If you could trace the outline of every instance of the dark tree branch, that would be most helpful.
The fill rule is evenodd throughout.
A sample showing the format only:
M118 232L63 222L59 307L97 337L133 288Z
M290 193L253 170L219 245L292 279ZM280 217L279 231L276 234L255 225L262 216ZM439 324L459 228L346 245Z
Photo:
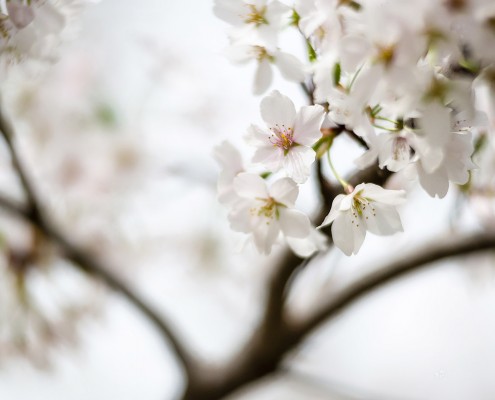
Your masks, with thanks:
M93 257L87 252L71 242L58 230L52 224L43 212L41 204L20 159L14 144L14 131L0 110L0 133L4 138L10 153L13 166L19 178L27 199L27 207L21 205L0 195L0 206L12 214L17 216L34 225L49 239L60 248L63 255L81 270L96 277L106 283L110 288L119 293L138 309L157 329L170 345L183 367L187 380L195 379L196 362L167 321L147 304L140 296L97 259Z
M298 335L305 336L324 322L334 317L356 301L372 291L406 274L425 268L431 264L440 260L495 249L495 230L456 237L447 236L441 241L415 249L399 259L359 279L329 299L326 304L305 319L294 323L293 328Z
M204 400L219 399L238 389L280 369L284 358L289 352L293 350L323 323L333 318L356 301L372 291L405 275L424 268L433 263L440 260L490 250L495 250L495 230L452 238L446 238L443 242L423 246L414 250L407 256L365 276L330 298L325 305L308 318L299 320L283 318L277 330L272 330L270 335L257 332L243 351L229 362L221 369L210 370L211 375L205 377L200 386L194 388L186 393L184 399L199 399Z
M323 171L323 164L320 158L315 162L315 167L317 176L317 180L321 197L323 204L322 210L330 210L331 205L334 197L335 189L325 177Z

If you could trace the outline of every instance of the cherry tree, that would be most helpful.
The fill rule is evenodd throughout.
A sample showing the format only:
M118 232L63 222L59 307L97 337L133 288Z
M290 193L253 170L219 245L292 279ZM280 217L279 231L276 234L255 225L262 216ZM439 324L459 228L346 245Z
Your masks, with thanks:
M214 0L213 13L228 26L228 46L224 53L232 63L254 65L252 93L259 98L259 115L252 115L253 123L235 132L211 151L220 168L217 185L218 201L226 208L228 222L244 246L266 257L269 278L264 283L264 296L259 303L260 317L241 348L228 359L214 365L198 356L177 331L174 322L155 309L113 265L122 261L119 249L127 245L125 239L113 233L112 222L128 208L120 200L128 191L147 181L154 168L147 163L148 151L130 127L117 138L97 139L91 133L123 130L104 101L91 108L83 101L85 76L79 76L82 84L72 86L67 98L54 99L63 108L70 97L72 108L52 119L44 101L51 94L41 86L19 93L16 82L43 79L48 68L64 56L59 53L64 42L77 33L77 17L84 8L98 6L89 0L5 0L0 2L2 103L0 107L0 129L3 139L2 168L10 172L0 185L3 245L0 285L5 298L5 326L22 326L21 345L11 347L12 355L27 354L33 362L43 363L46 344L71 337L79 319L100 306L94 301L104 286L116 291L149 320L173 351L184 379L178 399L220 399L264 377L283 370L286 359L319 328L366 294L404 275L426 267L439 260L491 250L495 247L493 223L493 132L495 125L495 6L492 0L374 0L370 1L336 0ZM337 254L346 258L358 254L369 235L390 236L408 229L400 215L406 207L415 207L411 193L419 189L432 197L456 196L476 219L475 228L460 230L406 250L399 258L393 253L385 264L330 293L307 312L296 312L288 301L301 276L316 261ZM59 268L74 271L81 286L80 301L66 301L55 319L35 313L37 298L28 282L36 270L48 274ZM300 87L307 101L301 105L275 87L278 78ZM315 187L315 213L305 212L297 198L306 187ZM9 314L8 308L18 301L34 316L27 318ZM304 48L287 46L286 35L296 35ZM15 343L20 333L13 328L0 340ZM343 154L350 143L359 148L359 156ZM353 164L353 172L336 162L345 157ZM57 201L54 193L64 193L64 201ZM480 204L491 212L480 213Z

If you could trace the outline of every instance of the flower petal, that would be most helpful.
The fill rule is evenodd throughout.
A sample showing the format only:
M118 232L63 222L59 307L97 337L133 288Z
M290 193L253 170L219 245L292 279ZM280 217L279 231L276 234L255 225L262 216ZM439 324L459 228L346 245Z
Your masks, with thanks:
M405 202L405 190L391 190L385 189L378 185L369 183L365 184L362 192L362 196L373 200L374 203L377 202L383 203L389 205L399 205Z
M323 222L319 227L323 227L328 225L334 221L340 213L340 205L342 201L346 196L347 195L342 194L338 194L334 199L329 213L325 218Z
M290 149L290 150L284 158L284 168L289 176L297 183L304 183L310 175L310 165L315 161L316 154L312 148L303 146L297 146Z
M255 75L253 86L253 94L258 95L262 94L267 90L270 85L272 81L272 68L270 62L266 59L264 59L259 62L256 70Z
M299 193L299 189L296 183L292 179L288 178L282 178L273 183L269 190L269 195L273 198L278 202L288 207L294 207L294 205Z
M240 16L244 14L243 13L245 8L243 3L241 2L229 0L215 0L213 9L214 15L228 23L235 25L239 25L243 23Z
M252 46L250 45L232 45L227 48L224 52L224 54L229 61L235 64L244 64L254 59L253 55Z
M322 135L321 130L320 130L324 117L324 108L318 104L313 106L305 106L300 109L296 116L294 124L294 139L296 143L308 146L312 146Z
M275 59L275 64L278 68L282 76L289 81L298 82L303 82L305 78L304 66L300 60L296 57L291 54L279 51L274 53Z
M449 188L449 184L448 175L446 169L442 166L435 171L435 172L431 174L427 174L422 167L420 163L416 163L417 172L418 172L419 181L424 190L432 197L438 196L439 198L443 198L447 193Z
M311 224L307 215L297 210L293 209L282 208L279 210L280 216L279 221L281 229L285 236L291 237L302 238L309 236L311 229Z
M236 203L236 207L232 209L228 216L228 221L229 219L231 229L238 232L251 233L252 231L252 227L250 210L253 206L253 202L248 200L244 199Z
M282 168L284 164L284 153L278 147L270 146L264 146L258 148L253 156L252 161L254 163L261 163L265 167L271 172L276 172Z
M310 235L304 238L300 238L288 237L286 239L288 244L294 253L303 258L309 257L318 251L322 251L328 248L328 237L316 229L312 229Z
M334 221L331 228L333 240L336 246L344 252L349 257L352 253L357 254L364 240L366 232L364 224L353 224L351 218L350 212L341 212Z
M268 144L271 132L267 130L266 131L256 125L252 124L248 128L245 137L246 142L250 145L257 146L263 146Z
M266 255L270 254L272 246L277 240L279 236L280 230L279 224L274 220L268 220L264 218L260 218L261 222L253 231L253 239L256 246L259 252Z
M255 174L249 173L240 173L234 180L233 184L235 192L240 196L246 198L268 198L268 193L265 182L260 176Z
M270 127L280 126L291 127L293 126L295 115L296 117L296 111L293 103L287 96L283 95L278 91L274 91L269 95L267 96L261 101L260 108L261 115L266 124Z
M401 220L399 214L394 206L390 206L379 203L372 203L373 209L371 209L371 205L362 212L365 219L367 230L374 234L383 236L392 234L403 231Z

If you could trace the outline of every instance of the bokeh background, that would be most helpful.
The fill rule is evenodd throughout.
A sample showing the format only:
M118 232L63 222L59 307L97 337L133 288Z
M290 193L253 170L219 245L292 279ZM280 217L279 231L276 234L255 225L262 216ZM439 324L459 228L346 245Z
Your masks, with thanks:
M61 59L41 82L12 77L3 94L10 102L11 116L23 134L22 147L46 202L68 234L92 247L172 321L184 339L202 357L212 361L225 359L245 340L258 316L264 278L269 273L272 258L259 256L229 229L225 210L216 202L217 167L211 155L213 147L226 138L244 147L242 137L248 124L259 121L259 99L250 93L254 66L233 67L221 54L227 44L226 25L212 15L212 1L198 0L105 0L84 12L78 36L63 48ZM233 398L250 399L485 400L495 399L495 284L492 254L445 262L385 287L362 300L314 334L287 360L286 373L267 379ZM174 358L152 327L125 300L99 287L59 262L47 278L35 284L39 298L49 297L55 287L63 294L48 306L55 309L68 298L81 303L85 311L70 339L51 346L46 360L36 367L25 358L9 357L0 362L0 399L103 400L168 399L179 393L182 383ZM409 184L409 201L402 211L405 232L386 239L369 235L359 255L348 259L336 249L321 255L307 267L290 298L290 306L302 313L336 288L416 245L442 238L450 232L476 227L478 215L466 209L453 189L445 200L432 199ZM360 151L349 142L336 149L335 162L343 171L352 169L351 160ZM272 86L289 95L298 106L306 103L299 86L276 79ZM315 211L319 197L311 182L303 190L299 206L309 213ZM16 305L3 306L4 321L12 321ZM11 173L1 175L2 185L13 185ZM297 40L286 39L291 51L298 53Z

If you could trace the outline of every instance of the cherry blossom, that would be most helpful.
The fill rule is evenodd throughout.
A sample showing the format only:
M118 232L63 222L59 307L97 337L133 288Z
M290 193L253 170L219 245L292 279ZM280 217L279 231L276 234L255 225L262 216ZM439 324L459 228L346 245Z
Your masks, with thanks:
M284 4L276 0L271 1L265 0L215 0L215 4L213 10L216 16L240 30L233 36L241 37L254 34L261 39L271 44L276 44L278 33L284 23L285 17L289 14L290 8Z
M56 59L59 46L68 35L70 30L66 28L73 23L74 17L85 3L95 3L100 0L34 0L30 1L16 0L0 2L0 12L1 16L0 27L2 34L0 40L0 50L1 62L6 66L31 59L46 62L51 62Z
M250 173L241 173L234 180L234 189L240 200L233 206L228 218L233 230L250 234L259 252L263 254L270 254L272 247L277 241L281 233L285 238L306 239L312 234L311 224L307 216L294 208L295 202L299 192L297 184L291 178L283 178L276 181L268 188L265 181L258 175Z
M494 53L495 31L493 23L495 8L491 0L462 1L420 0L413 2L388 0L372 1L296 0L293 6L292 24L284 26L282 12L275 18L262 19L272 2L259 0L254 7L250 21L238 11L236 23L232 17L230 22L238 27L230 36L229 58L236 63L257 62L254 93L263 93L272 83L273 67L277 67L286 81L298 83L305 91L310 104L297 111L292 100L276 91L261 100L261 117L269 129L253 124L247 129L246 141L255 147L253 163L260 164L273 174L284 174L299 184L306 183L311 174L311 166L316 158L320 158L318 178L322 188L327 184L324 157L327 153L330 171L348 194L337 196L323 225L332 224L333 242L348 255L358 252L367 231L381 235L387 235L403 229L395 206L406 200L404 191L388 191L376 185L361 183L354 189L338 174L341 166L333 164L330 154L334 144L350 137L362 147L361 155L352 161L360 169L376 166L389 171L399 179L412 178L420 184L415 186L433 196L443 198L453 184L462 185L462 193L468 193L476 166L472 160L484 140L492 141L495 91ZM308 65L304 68L302 63L277 42L290 29L301 36L306 46ZM303 240L310 253L320 250L314 233ZM480 118L480 99L483 95L488 99L487 118ZM260 35L261 31L269 28L271 35ZM235 8L239 2L232 2L229 7ZM287 239L289 244L300 239Z
M224 141L219 145L214 148L213 156L222 169L219 176L217 185L218 199L221 203L226 204L234 202L237 198L233 186L233 180L239 173L244 172L244 168L241 155L237 149L228 141Z
M262 118L267 125L268 129L264 129L252 124L248 130L248 140L258 148L253 158L253 162L261 163L269 170L274 172L284 169L288 176L298 183L306 181L310 172L310 166L314 162L316 153L311 147L321 136L320 128L324 117L324 109L320 105L304 106L297 113L293 103L288 97L283 95L279 91L275 91L261 101L260 109Z
M272 82L273 78L272 66L275 66L281 72L282 77L292 82L301 82L305 80L304 66L301 61L291 54L276 50L270 50L266 47L255 44L235 44L227 48L226 55L233 63L240 64L244 64L253 60L257 63L253 87L253 94L258 95L263 94L268 89Z
M443 198L447 194L449 187L449 182L453 182L462 185L468 182L470 176L468 172L476 167L470 158L474 150L471 133L454 133L445 148L444 156L437 168L430 172L428 172L420 160L416 165L420 184L430 196Z
M389 235L403 230L401 220L395 207L405 202L405 192L401 190L387 190L375 184L362 184L357 185L349 195L340 194L334 200L330 211L320 227L331 224L332 237L335 245L347 255L357 254L364 241L367 231L377 235Z

